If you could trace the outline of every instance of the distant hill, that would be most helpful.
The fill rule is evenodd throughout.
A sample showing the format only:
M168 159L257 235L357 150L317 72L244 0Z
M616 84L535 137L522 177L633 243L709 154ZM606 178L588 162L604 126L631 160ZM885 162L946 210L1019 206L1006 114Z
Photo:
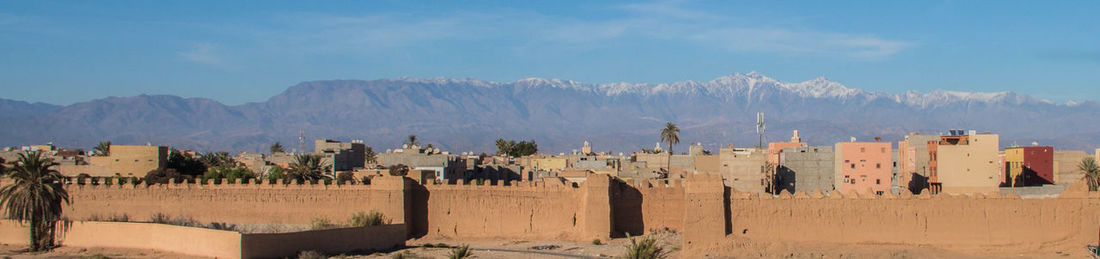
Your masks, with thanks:
M755 146L758 141L754 126L755 112L766 112L768 124L767 140L780 141L789 138L791 129L799 129L804 140L814 145L828 145L854 137L865 141L877 136L895 142L908 132L938 133L954 127L1002 134L1001 146L1036 142L1062 149L1092 149L1100 145L1100 104L1093 101L1060 104L1010 92L976 93L942 91L893 94L852 89L823 78L797 83L782 82L754 73L729 75L704 82L689 81L663 84L588 84L565 80L532 78L507 83L445 78L427 79L405 78L368 81L342 80L303 82L264 102L227 106L210 99L155 95L105 98L63 106L0 99L0 145L11 146L52 142L60 146L88 148L102 140L131 144L156 143L197 150L264 151L275 140L295 149L300 132L305 134L307 150L315 138L360 139L380 151L396 147L408 134L416 134L425 142L450 151L494 152L493 139L537 140L541 151L556 153L578 149L583 141L589 140L597 151L629 152L652 147L658 141L658 131L667 120L680 124L682 142L676 150L686 150L686 143L699 142L712 149L731 143L737 146Z

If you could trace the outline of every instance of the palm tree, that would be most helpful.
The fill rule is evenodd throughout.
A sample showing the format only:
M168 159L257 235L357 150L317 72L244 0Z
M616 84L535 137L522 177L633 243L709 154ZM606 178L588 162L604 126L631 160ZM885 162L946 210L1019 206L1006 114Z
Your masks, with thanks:
M678 135L680 131L676 124L671 122L667 122L666 126L661 130L660 134L660 138L662 142L668 142L669 144L668 157L666 167L666 172L671 172L670 166L671 162L671 157L673 153L673 145L679 142L679 138Z
M295 156L295 162L291 164L287 173L290 178L300 181L312 181L320 179L324 177L324 174L329 168L322 159L322 155L312 154L300 154Z
M499 139L495 141L495 144L498 149L497 155L504 155L506 156L511 151L514 144L501 138L497 138Z
M112 143L109 141L103 141L93 148L93 150L96 156L109 156L110 152L110 147Z
M364 153L365 157L365 162L368 163L376 163L377 161L377 154L374 152L372 147L366 145Z
M59 165L51 159L43 156L40 151L19 154L18 160L12 163L12 171L9 177L13 182L0 188L0 207L4 208L5 216L21 223L27 222L30 226L30 244L32 252L53 246L54 230L57 222L61 220L62 208L63 203L70 203L69 196L62 183L60 173L51 167Z
M1080 170L1084 173L1090 191L1097 191L1100 184L1100 166L1094 158L1089 157L1085 158L1079 163L1078 168Z
M270 150L269 150L271 154L282 153L286 152L285 151L284 147L282 146L280 142L275 142L270 148Z
M417 136L415 135L409 135L407 138L406 143L410 148L415 145L419 144L419 142L417 140Z

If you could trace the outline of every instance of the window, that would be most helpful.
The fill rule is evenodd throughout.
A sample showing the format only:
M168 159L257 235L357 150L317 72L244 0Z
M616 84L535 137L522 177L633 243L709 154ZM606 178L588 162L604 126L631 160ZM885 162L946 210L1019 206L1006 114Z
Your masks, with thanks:
M876 184L881 184L881 179L876 179Z
M881 149L881 153L886 153L886 148L884 147L882 148Z
M855 165L853 162L851 165L851 169L855 169Z
M876 169L881 169L881 163L876 163Z
M861 147L860 150L861 154L862 153L866 152L866 148Z

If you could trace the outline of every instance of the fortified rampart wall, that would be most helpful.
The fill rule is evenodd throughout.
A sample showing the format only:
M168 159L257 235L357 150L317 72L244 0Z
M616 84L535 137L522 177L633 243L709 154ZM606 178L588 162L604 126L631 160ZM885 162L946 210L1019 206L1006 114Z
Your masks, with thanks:
M679 231L683 228L684 211L685 207L683 181L676 179L671 180L651 180L628 183L617 181L612 186L612 194L615 229L614 235L624 237L626 233L637 236L654 231L665 230Z
M1024 246L1031 248L1063 242L1083 246L1095 240L1097 228L1100 224L1100 195L1069 191L1060 198L1046 199L1021 199L1016 195L1004 196L997 194L969 196L938 195L866 196L833 194L829 196L819 194L811 195L801 192L791 195L785 193L777 198L745 193L733 193L728 199L731 230L730 238L747 238L758 240L852 244L863 243L926 245L944 248L959 247Z
M426 221L418 222L417 229L423 234L440 237L457 238L528 237L577 239L585 231L582 223L584 216L583 204L586 188L569 185L560 181L547 181L515 183L511 185L426 185L424 195L416 198L415 204L424 204L426 211L416 213L424 213Z
M111 185L71 184L67 186L72 203L64 208L66 217L75 220L83 220L94 216L105 217L125 214L133 221L147 221L158 212L172 217L185 216L203 222L217 222L263 224L309 224L313 218L326 218L334 222L344 222L357 212L379 211L396 224L405 223L405 186L402 178L383 177L374 180L370 185L281 184L275 182L206 184L165 184L151 185L115 184Z
M719 176L702 174L683 179L628 183L603 175L591 175L580 185L552 179L529 182L510 182L499 185L466 183L453 185L420 185L410 179L391 177L376 178L370 185L300 185L266 184L178 185L69 185L73 203L65 208L68 217L77 220L93 215L106 216L126 213L133 220L143 221L154 213L189 216L203 222L307 224L314 218L325 217L340 223L358 211L380 211L398 223L407 223L411 237L430 236L460 239L560 239L581 241L667 229L682 233L686 248L704 247L742 238L767 241L814 242L846 244L875 243L937 246L1031 246L1056 243L1082 246L1094 240L1100 221L1100 194L1086 192L1081 181L1069 188L1058 198L1030 199L995 194L970 196L931 195L865 195L783 194L778 197L738 192L723 184Z

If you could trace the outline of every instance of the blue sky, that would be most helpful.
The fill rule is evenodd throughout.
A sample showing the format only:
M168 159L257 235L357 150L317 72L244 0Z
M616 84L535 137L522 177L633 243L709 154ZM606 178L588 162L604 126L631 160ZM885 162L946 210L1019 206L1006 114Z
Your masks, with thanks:
M401 77L456 77L508 82L527 77L570 79L590 83L707 80L737 72L757 71L782 81L801 81L823 76L851 87L898 93L907 90L1012 91L1058 101L1100 98L1100 1L667 1L645 2L590 1L359 1L355 2L193 1L0 1L0 93L1 98L64 104L105 97L145 94L171 94L189 97L207 97L229 104L262 101L301 81L335 79L375 79Z

